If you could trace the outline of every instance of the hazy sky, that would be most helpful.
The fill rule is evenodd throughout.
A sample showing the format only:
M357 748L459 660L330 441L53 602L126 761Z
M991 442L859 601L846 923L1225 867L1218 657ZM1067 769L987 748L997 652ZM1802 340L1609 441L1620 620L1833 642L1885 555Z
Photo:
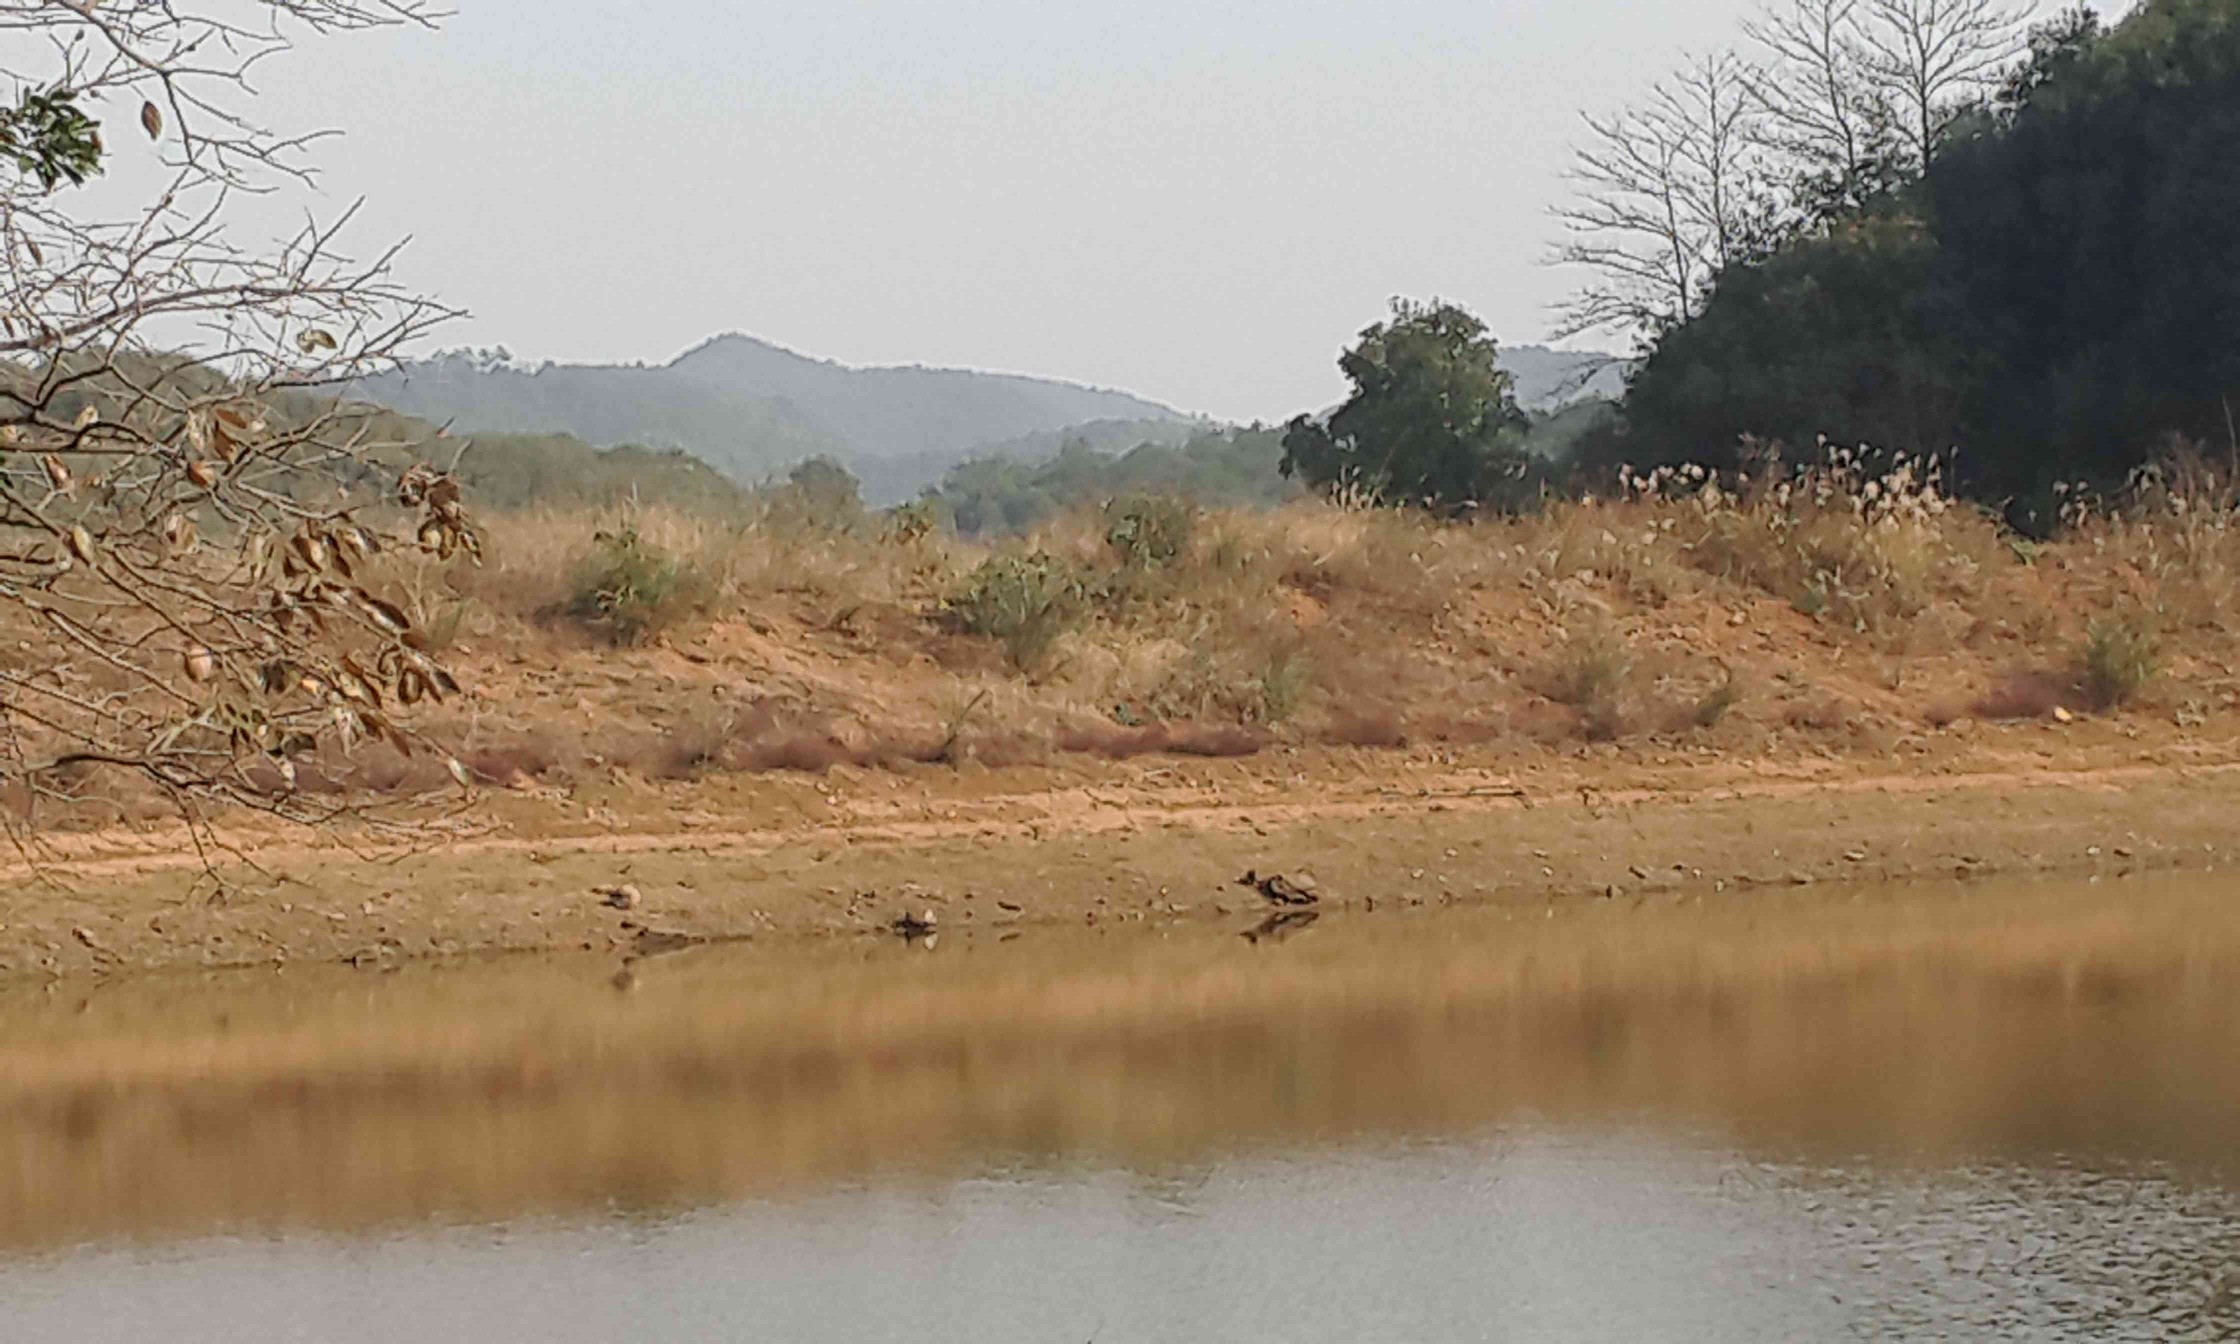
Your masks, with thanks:
M735 328L848 363L925 362L1032 372L1127 388L1194 411L1274 419L1336 399L1335 352L1395 294L1450 297L1479 311L1505 342L1540 340L1567 276L1541 265L1579 111L1623 102L1686 48L1728 39L1752 0L660 0L451 0L458 13L439 31L326 42L263 71L269 119L345 129L321 154L330 198L369 197L363 241L411 233L405 279L473 313L443 343L504 344L526 358L663 361L710 333Z

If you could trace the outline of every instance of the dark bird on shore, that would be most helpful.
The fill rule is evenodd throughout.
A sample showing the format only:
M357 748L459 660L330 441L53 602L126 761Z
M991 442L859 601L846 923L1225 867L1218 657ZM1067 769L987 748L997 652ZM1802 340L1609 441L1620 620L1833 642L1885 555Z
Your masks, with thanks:
M1310 880L1298 881L1276 874L1261 876L1255 871L1249 871L1237 881L1237 885L1253 889L1272 905L1295 908L1317 905L1321 901Z

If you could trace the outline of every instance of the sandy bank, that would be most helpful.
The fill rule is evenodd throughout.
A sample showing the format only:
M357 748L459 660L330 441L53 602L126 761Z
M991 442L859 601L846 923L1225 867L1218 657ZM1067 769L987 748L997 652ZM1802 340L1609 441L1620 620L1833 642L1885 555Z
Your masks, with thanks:
M407 849L306 841L304 831L230 834L254 866L221 856L222 891L175 833L70 836L40 878L16 871L0 898L0 966L10 976L109 974L150 968L348 961L373 968L413 959L528 950L634 951L683 939L766 942L877 936L900 914L931 911L945 937L1030 926L1249 922L1262 903L1233 882L1245 869L1312 873L1333 906L1353 908L1743 899L1769 886L2018 873L2104 874L2217 866L2240 849L2240 754L2197 745L2123 751L2115 743L2031 754L2019 728L1927 766L1861 756L1773 764L1607 752L1517 760L1513 755L1302 750L1241 761L1146 760L1013 770L838 771L824 776L753 776L567 797L512 795L492 800L452 837ZM626 884L641 898L633 910L614 909L597 893Z

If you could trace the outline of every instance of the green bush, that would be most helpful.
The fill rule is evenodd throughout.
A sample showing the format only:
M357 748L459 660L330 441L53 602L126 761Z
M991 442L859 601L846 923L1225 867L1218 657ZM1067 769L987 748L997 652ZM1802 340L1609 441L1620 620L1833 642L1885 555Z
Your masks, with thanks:
M2135 615L2113 616L2090 624L2080 659L2080 683L2089 705L2100 712L2115 709L2131 702L2159 671L2160 657L2159 643L2149 622Z
M760 492L771 516L818 533L850 533L865 522L867 515L857 478L845 467L828 457L818 456L799 463L791 469L784 484L766 487Z
M1314 668L1304 650L1297 647L1286 647L1271 651L1257 679L1260 693L1257 717L1260 722L1271 725L1283 723L1297 712L1313 684Z
M591 549L575 567L562 614L600 632L618 646L641 644L686 618L705 604L708 584L698 570L640 534L634 524L625 524L616 531L595 533Z
M948 599L947 609L963 632L1002 640L1013 666L1028 673L1042 667L1059 636L1083 617L1088 599L1081 577L1062 560L1040 551L1028 554L1003 554L988 559L969 574L960 589Z
M914 545L939 532L942 527L941 511L933 501L922 499L891 508L886 512L881 535L883 540L891 544L905 546Z
M1140 571L1163 568L1179 560L1188 550L1197 522L1197 509L1185 501L1168 496L1147 495L1115 499L1106 506L1106 540L1125 569Z

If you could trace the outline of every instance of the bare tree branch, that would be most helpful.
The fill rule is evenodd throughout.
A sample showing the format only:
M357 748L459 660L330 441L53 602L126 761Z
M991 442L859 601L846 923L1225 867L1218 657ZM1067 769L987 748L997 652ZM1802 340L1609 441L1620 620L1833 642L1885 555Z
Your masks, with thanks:
M1865 0L1784 0L1744 26L1761 53L1766 74L1756 86L1761 102L1760 132L1791 197L1785 211L1792 225L1855 211L1899 177L1901 157L1894 92L1880 78L1862 28Z
M1558 310L1558 337L1611 328L1649 339L1698 313L1724 267L1763 256L1783 238L1854 212L1894 187L1919 176L1958 119L2002 85L2023 49L2034 0L1769 0L1770 7L1745 26L1756 60L1725 53L1690 59L1639 103L1614 115L1587 117L1588 135L1570 174L1576 199L1555 211L1567 235L1549 260L1584 270L1585 281Z
M1554 212L1568 235L1551 258L1554 263L1584 268L1590 278L1559 311L1559 336L1599 329L1661 330L1698 312L1719 269L1752 251L1767 211L1756 119L1761 115L1760 70L1733 53L1721 52L1692 59L1678 73L1654 86L1645 100L1612 116L1585 118L1589 134L1569 175L1577 198Z
M2026 47L2027 27L2035 6L2001 0L1866 0L1857 30L1871 68L1899 112L1898 123L1910 170L1918 174L1932 158L1955 121L1997 87L2008 67Z
M123 773L188 809L235 803L319 823L351 812L349 800L305 791L298 767L373 743L405 756L428 746L408 725L410 707L458 689L379 582L387 557L413 550L471 554L476 542L453 480L423 465L380 416L341 401L338 390L393 363L404 348L452 315L393 280L394 246L355 260L341 241L355 211L305 223L268 246L243 242L227 227L233 202L310 180L303 152L319 136L271 131L251 117L250 72L303 37L434 21L421 0L0 0L0 46L9 80L72 109L115 115L157 144L160 171L136 210L98 217L56 175L0 169L0 821L12 830L36 818L38 803L67 808L84 801L89 774ZM96 135L56 161L97 171L114 148Z

